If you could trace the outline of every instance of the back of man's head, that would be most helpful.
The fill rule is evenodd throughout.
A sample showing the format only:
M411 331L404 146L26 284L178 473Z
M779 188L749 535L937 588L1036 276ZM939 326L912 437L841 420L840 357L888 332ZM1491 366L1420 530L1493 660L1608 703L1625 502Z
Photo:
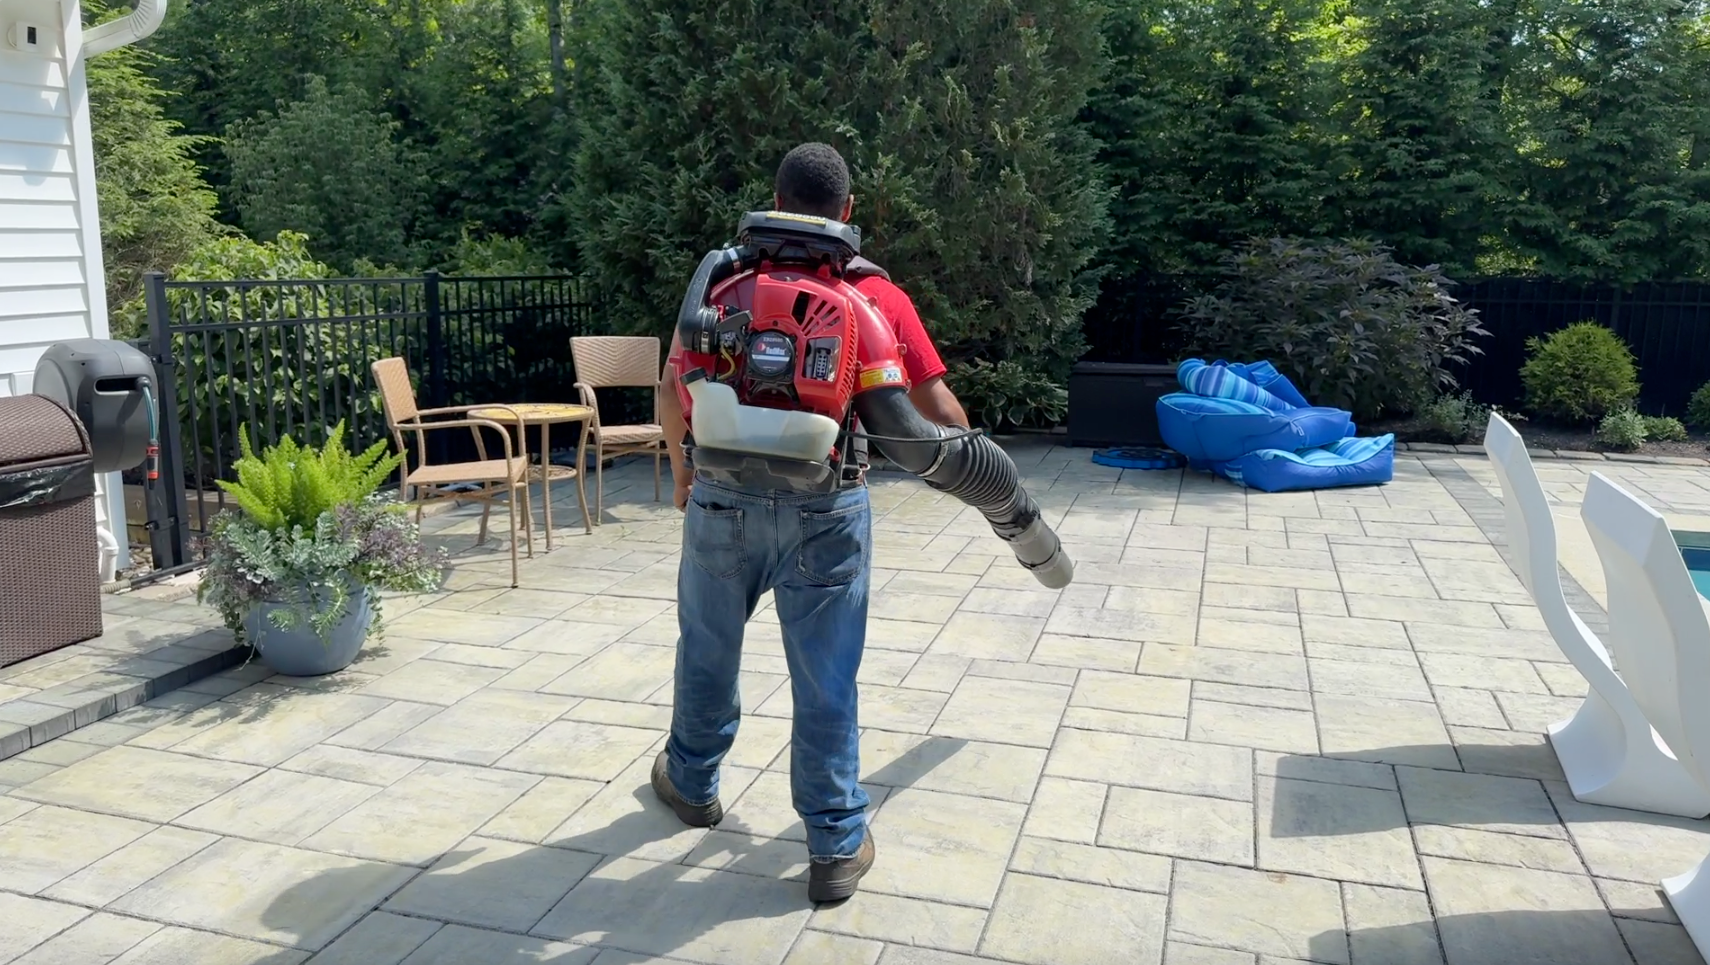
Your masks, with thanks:
M783 211L838 220L846 217L851 189L850 171L842 157L832 146L811 141L796 147L787 154L778 169L775 181L776 202Z

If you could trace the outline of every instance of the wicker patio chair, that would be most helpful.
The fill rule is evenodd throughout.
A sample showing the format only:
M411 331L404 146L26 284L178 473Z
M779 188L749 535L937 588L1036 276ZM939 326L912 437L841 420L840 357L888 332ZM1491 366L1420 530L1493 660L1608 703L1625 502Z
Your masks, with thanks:
M442 422L425 420L462 415L475 408L508 410L518 426L522 423L516 412L503 405L460 406L420 410L404 359L395 357L374 362L371 369L381 394L384 413L396 444L405 460L400 472L400 496L410 502L410 488L416 489L416 518L419 523L425 502L437 498L470 499L484 504L477 544L486 542L490 512L494 503L504 497L507 509L513 587L519 586L517 535L520 522L530 559L534 554L527 455L514 453L509 431L497 421L474 418L444 418ZM429 431L467 427L473 434L479 460L430 464L425 436ZM503 443L503 459L489 459L480 428L489 428L498 433ZM410 447L406 445L405 433L414 434L417 466L410 470ZM477 490L447 488L462 484L478 484Z
M660 483L665 445L658 404L657 388L661 372L661 341L655 337L583 336L570 338L573 362L578 380L576 384L582 403L596 410L591 430L596 446L596 519L603 513L603 465L606 459L629 454L652 454L655 462L655 502L661 499ZM644 387L652 390L653 420L650 424L609 426L601 425L597 413L596 389L619 387Z

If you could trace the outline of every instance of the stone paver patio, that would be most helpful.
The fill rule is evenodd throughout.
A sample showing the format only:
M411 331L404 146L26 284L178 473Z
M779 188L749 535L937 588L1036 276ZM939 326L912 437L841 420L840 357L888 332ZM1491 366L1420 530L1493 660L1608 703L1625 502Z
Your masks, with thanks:
M1500 510L1480 457L1400 454L1391 486L1310 494L1249 494L1202 476L1104 470L1081 451L1034 445L1011 448L1080 563L1075 585L1060 593L1039 589L974 514L903 476L876 478L875 595L862 683L863 760L879 857L860 894L844 906L815 910L805 902L805 851L788 790L789 687L774 614L766 608L751 623L743 681L744 721L723 782L728 818L716 831L686 830L647 791L647 768L668 727L679 523L674 509L651 502L650 468L632 464L607 477L607 524L583 536L573 495L561 491L559 548L524 565L524 589L510 590L503 546L467 548L475 521L464 511L430 520L428 530L463 551L446 593L388 603L389 631L348 672L317 681L273 677L256 665L224 671L0 762L0 965L597 963L1033 965L1444 965L1701 963L1655 885L1710 851L1710 824L1582 805L1569 795L1541 730L1574 710L1584 685L1555 648L1500 551ZM1675 518L1710 514L1710 472L1677 466L1539 462L1559 509L1570 594L1593 627L1603 625L1596 559L1572 524L1587 471L1605 471ZM139 621L189 615L191 603L123 603Z

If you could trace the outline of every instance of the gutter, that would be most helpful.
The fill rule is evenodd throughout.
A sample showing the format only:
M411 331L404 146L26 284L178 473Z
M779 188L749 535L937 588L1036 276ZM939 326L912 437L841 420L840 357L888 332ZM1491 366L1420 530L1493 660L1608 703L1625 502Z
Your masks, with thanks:
M165 17L169 0L135 0L132 13L87 29L83 34L83 54L87 57L93 57L137 42L153 34L161 25Z

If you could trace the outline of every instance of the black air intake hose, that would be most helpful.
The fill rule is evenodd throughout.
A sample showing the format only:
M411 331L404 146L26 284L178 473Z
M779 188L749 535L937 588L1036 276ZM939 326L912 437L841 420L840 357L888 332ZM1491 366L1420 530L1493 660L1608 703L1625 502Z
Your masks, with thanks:
M750 255L749 250L742 248L724 248L707 252L693 276L680 306L677 328L682 345L690 351L702 354L716 354L714 334L720 318L719 308L706 304L709 292L720 283L744 269Z
M869 390L856 396L855 407L864 429L887 459L924 480L933 489L943 492L982 512L997 535L1008 543L1020 563L1048 588L1059 589L1072 582L1074 565L1035 503L1020 484L1019 472L1009 455L986 435L967 435L945 439L946 430L921 416L902 387Z

